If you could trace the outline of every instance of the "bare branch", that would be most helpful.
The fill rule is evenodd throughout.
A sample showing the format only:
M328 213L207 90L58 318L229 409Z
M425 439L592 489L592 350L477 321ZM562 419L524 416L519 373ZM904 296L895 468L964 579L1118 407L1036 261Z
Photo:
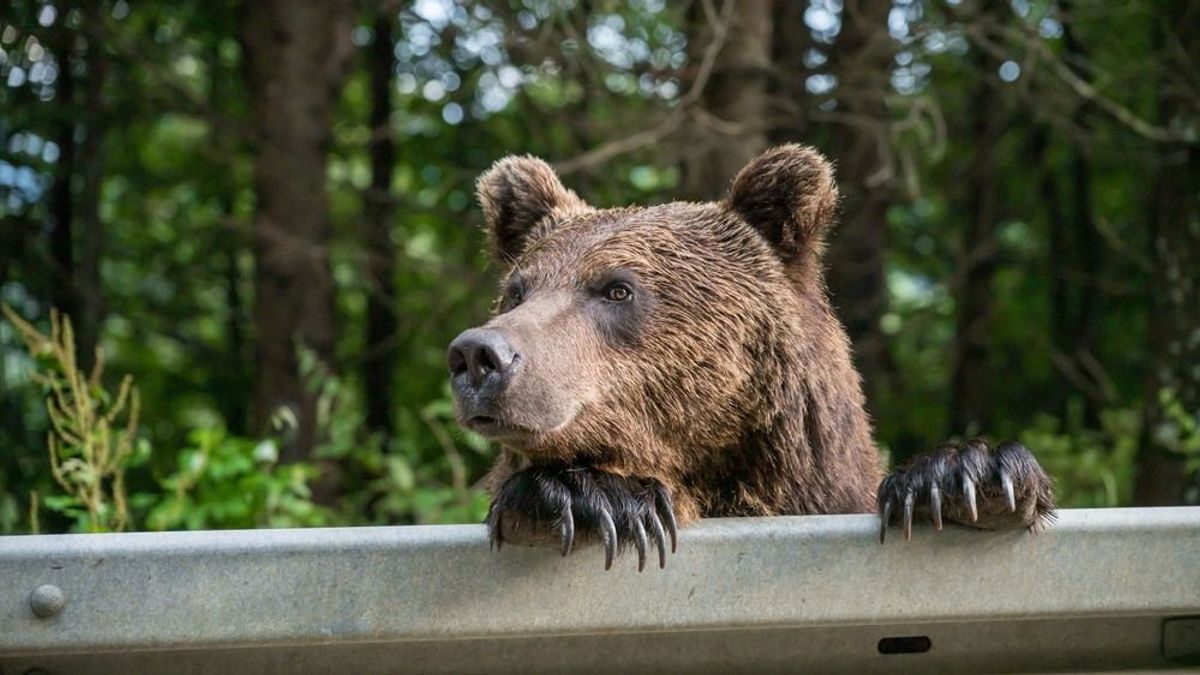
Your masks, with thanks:
M1191 129L1179 131L1156 125L1142 118L1126 107L1101 93L1096 87L1081 77L1049 48L1041 38L1032 32L1032 28L1025 26L1018 28L1003 26L981 26L968 24L964 32L974 43L997 58L1007 59L1012 57L1011 53L1001 45L996 43L986 32L989 27L1014 43L1018 43L1037 55L1039 61L1044 63L1055 76L1063 82L1079 97L1093 104L1119 123L1140 136L1156 142L1178 144L1197 144L1196 131Z
M556 171L563 175L589 170L604 164L615 157L633 152L643 147L659 142L680 127L685 117L684 110L676 109L666 118L653 127L633 135L604 144L571 159L554 164Z
M633 152L661 141L680 128L688 117L693 115L711 76L718 56L728 40L735 0L724 0L718 16L709 0L704 2L705 14L713 31L713 39L706 48L691 86L667 117L649 129L601 145L573 158L555 164L556 171L563 175L590 170L606 163L616 157Z

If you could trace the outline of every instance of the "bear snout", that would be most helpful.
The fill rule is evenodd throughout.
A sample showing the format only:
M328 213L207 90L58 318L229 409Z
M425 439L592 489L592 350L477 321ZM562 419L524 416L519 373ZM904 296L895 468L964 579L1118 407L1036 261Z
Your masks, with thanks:
M499 435L510 428L505 402L505 395L519 367L521 358L513 344L501 331L491 328L473 328L463 332L452 341L447 350L447 361L459 422L487 436Z
M456 393L461 388L478 394L486 388L495 387L500 390L506 386L520 358L511 342L499 330L483 328L471 328L458 335L449 345L447 357L448 366Z

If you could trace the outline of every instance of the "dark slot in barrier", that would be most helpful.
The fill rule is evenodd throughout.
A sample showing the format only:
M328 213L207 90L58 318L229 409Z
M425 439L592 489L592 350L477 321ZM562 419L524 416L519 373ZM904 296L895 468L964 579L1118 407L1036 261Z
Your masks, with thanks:
M878 644L878 650L880 654L888 655L899 654L914 654L927 652L931 647L931 640L925 636L904 636L902 637L891 637L881 639Z

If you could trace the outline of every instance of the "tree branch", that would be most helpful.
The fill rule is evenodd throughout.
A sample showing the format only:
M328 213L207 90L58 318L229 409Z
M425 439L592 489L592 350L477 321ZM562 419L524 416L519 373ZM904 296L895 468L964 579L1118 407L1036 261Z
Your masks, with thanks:
M709 0L704 1L705 14L713 30L713 40L706 48L696 75L691 86L667 117L651 128L601 145L578 156L555 164L556 171L563 175L590 170L602 165L615 158L661 141L677 130L692 113L702 96L713 71L718 55L727 42L735 0L724 0L719 16Z

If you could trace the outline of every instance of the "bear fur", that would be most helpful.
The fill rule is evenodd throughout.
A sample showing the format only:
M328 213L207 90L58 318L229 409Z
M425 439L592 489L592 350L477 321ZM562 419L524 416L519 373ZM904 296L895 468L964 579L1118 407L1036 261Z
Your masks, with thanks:
M503 448L488 481L495 500L489 518L493 542L559 540L566 555L576 536L600 538L606 545L608 565L624 545L637 546L641 567L648 545L657 545L661 565L668 533L674 546L674 527L702 517L884 512L884 527L896 517L910 529L914 512L986 527L1034 526L1051 511L1049 481L1024 449L1012 444L993 451L983 444L944 448L895 473L881 486L884 475L847 336L830 303L821 271L824 240L836 217L838 194L831 165L817 151L789 144L764 153L740 171L724 201L595 210L563 185L548 164L534 157L509 157L497 163L477 181L492 255L502 268L501 294L490 322L455 339L449 357L459 422L496 440Z

